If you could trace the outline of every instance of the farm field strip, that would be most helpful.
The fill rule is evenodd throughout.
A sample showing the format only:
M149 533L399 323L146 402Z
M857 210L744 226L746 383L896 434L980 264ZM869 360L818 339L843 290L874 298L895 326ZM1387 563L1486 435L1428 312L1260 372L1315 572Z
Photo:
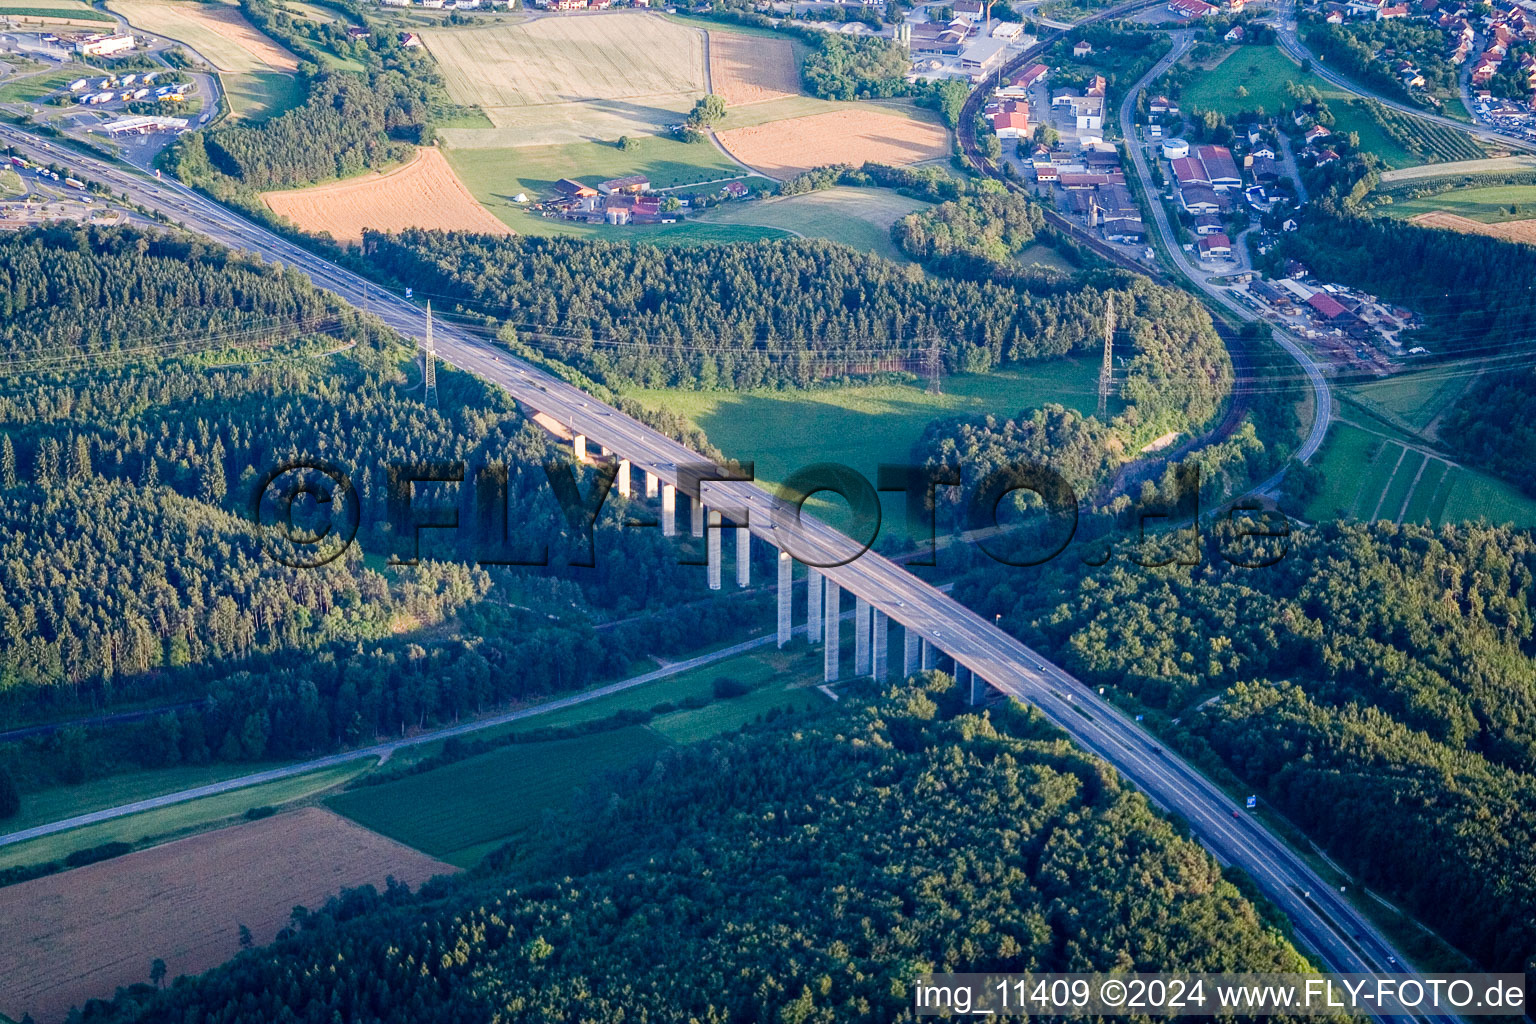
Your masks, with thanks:
M113 842L139 843L185 833L233 819L253 807L282 805L307 798L340 785L374 766L375 758L361 756L338 765L139 812L0 847L0 869L60 860L75 851Z
M1434 438L1429 426L1487 369L1483 363L1457 363L1453 372L1446 363L1437 369L1418 374L1401 374L1379 381L1354 386L1347 394L1348 400L1357 403L1377 416L1393 421L1415 433L1424 431L1426 436Z
M552 742L517 744L424 773L388 783L357 788L330 798L327 806L366 827L433 855L451 858L457 850L491 841L538 823L545 812L563 808L578 785L600 773L621 768L666 746L666 741L648 729L633 726L619 730Z
M200 3L193 0L109 0L108 9L124 17L134 27L184 43L203 57L220 72L235 73L269 70L292 72L297 70L298 61L295 55L262 33L243 16L237 7L218 3Z
M639 12L581 18L541 18L517 24L461 29L443 27L424 30L422 39L442 70L451 100L464 106L480 108L499 131L477 142L470 134L482 129L455 129L443 138L452 145L493 148L615 138L619 135L653 131L678 118L704 91L704 44L700 32Z
M839 163L860 164L869 161L902 166L943 158L949 151L949 134L945 128L935 122L891 114L876 114L859 111L841 111L730 129L716 133L721 144L738 159L772 177L785 178L817 166Z
M799 65L792 40L785 38L760 38L727 31L709 30L708 35L711 90L722 98L729 108L799 95L801 91Z
M1441 212L1456 215L1485 224L1536 218L1536 185L1492 185L1481 187L1468 187L1452 189L1435 195L1403 199L1381 209L1382 213L1397 217L1410 217L1417 214Z
M454 868L318 808L308 808L194 837L56 875L0 889L0 918L6 922L5 942L0 943L0 1010L17 1020L27 1013L42 1021L61 1021L71 1006L93 998L109 998L118 987L148 981L152 959L163 959L170 978L204 971L234 956L240 949L239 925L247 926L258 945L270 942L297 905L314 907L343 888L371 883L382 887L387 875L412 886Z
M1335 422L1319 463L1324 475L1324 490L1309 502L1306 517L1317 520L1335 517L1437 525L1447 522L1486 520L1495 524L1536 525L1536 501L1494 477L1454 463L1416 446L1345 421Z
M477 734L476 739L493 739L533 729L575 725L627 711L640 711L691 700L709 701L700 707L682 707L654 716L646 725L631 725L574 737L517 742L418 774L346 791L328 798L326 805L365 826L466 868L474 865L484 854L541 823L546 813L565 808L579 788L604 775L647 759L672 744L696 742L742 726L775 708L824 706L825 698L808 684L820 681L821 655L764 647L745 653L534 720ZM744 695L712 699L714 680L725 675L750 688Z
M1481 234L1516 242L1536 244L1536 218L1489 223L1450 213L1430 212L1413 216L1410 222L1423 227L1446 229L1463 233Z
M370 174L326 185L261 194L264 201L277 214L312 232L328 232L340 241L360 242L364 228L394 232L410 227L470 231L503 235L512 233L504 223L480 205L454 173L438 148L422 147L413 161L384 174Z
M112 16L75 0L0 0L0 14L17 20L30 19L38 21L57 21L87 23L116 23Z
M219 75L220 81L234 117L249 119L270 117L299 105L303 99L302 89L295 75L270 71L257 71L247 73Z
M737 204L723 204L695 218L693 223L747 224L782 229L802 236L824 238L896 260L906 259L892 241L890 233L893 224L908 213L929 208L931 203L907 197L888 189L838 187L804 194Z

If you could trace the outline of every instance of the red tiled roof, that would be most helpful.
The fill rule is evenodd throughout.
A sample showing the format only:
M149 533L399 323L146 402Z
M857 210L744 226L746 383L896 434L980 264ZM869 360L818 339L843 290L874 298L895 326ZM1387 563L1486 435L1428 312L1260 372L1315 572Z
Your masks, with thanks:
M1307 300L1309 305L1326 317L1331 320L1347 312L1346 308L1330 296L1323 292L1316 292Z

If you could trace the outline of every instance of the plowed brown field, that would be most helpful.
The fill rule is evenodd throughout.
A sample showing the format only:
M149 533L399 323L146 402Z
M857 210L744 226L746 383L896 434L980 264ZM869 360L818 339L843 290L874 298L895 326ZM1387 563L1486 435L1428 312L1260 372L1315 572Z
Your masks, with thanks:
M277 214L286 217L303 230L315 233L328 232L339 241L360 242L364 227L389 232L418 228L512 234L509 228L475 201L436 148L421 148L415 160L383 175L371 174L331 184L294 190L263 193L264 202Z
M1442 228L1465 233L1477 233L1523 243L1536 244L1536 220L1527 219L1493 223L1484 223L1457 215L1440 212L1434 212L1417 215L1411 219L1411 223L1430 228Z
M844 163L858 165L869 161L897 165L906 165L944 157L949 151L948 132L936 123L889 114L861 110L813 115L718 132L719 142L739 160L774 177L787 177L818 166Z
M322 809L309 808L203 834L115 859L0 889L0 920L5 923L0 945L0 1012L18 1021L28 1012L41 1024L59 1024L72 1006L94 997L110 998L118 986L148 982L152 960L164 959L169 979L210 969L239 952L239 924L247 926L258 943L269 943L287 922L294 905L317 906L343 888L383 884L388 875L410 885L456 869Z

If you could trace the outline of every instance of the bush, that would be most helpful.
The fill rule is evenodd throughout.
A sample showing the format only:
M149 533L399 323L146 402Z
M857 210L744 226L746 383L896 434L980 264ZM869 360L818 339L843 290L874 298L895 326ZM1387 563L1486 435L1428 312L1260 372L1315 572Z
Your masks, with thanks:
M64 862L66 867L74 868L115 858L131 852L132 844L119 841L102 844L75 851L66 856Z
M746 694L751 690L748 686L735 678L727 677L718 677L713 680L712 687L713 693L716 698L723 699L735 698Z
M10 772L4 766L0 766L0 819L7 819L15 816L20 810L20 797Z

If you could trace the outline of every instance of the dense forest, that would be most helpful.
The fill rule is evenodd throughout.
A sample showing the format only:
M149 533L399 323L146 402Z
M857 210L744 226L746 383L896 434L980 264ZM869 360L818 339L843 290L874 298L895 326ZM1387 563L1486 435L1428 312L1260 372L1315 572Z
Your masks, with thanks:
M1074 673L1140 712L1197 761L1254 787L1361 880L1388 893L1492 970L1528 969L1536 956L1536 649L1536 544L1527 532L1476 527L1425 528L1330 524L1290 537L1284 558L1265 569L1238 568L1217 554L1214 536L1201 566L1149 570L1116 559L1096 570L1068 558L1029 572L980 563L956 587L957 598L1047 652Z
M171 152L169 169L187 183L217 187L220 176L257 191L295 187L357 174L409 156L410 145L424 139L431 101L421 84L398 72L386 71L365 77L346 73L320 74L310 83L305 104L265 122L253 125L238 121L182 137Z
M1126 394L1135 401L1134 430L1182 429L1213 416L1231 384L1231 363L1204 310L1187 294L1120 273L1097 273L1062 282L936 279L906 266L825 242L804 241L661 248L548 238L508 238L413 231L396 236L366 235L365 248L380 273L405 281L450 309L452 303L513 346L548 355L609 386L799 387L883 369L921 369L936 344L947 371L983 371L1000 364L1045 358L1101 347L1106 296L1116 294L1118 332L1137 354L1126 365Z
M1536 370L1529 365L1510 368L1492 368L1478 377L1446 413L1436 435L1465 459L1508 480L1529 494L1536 495L1536 475L1531 470L1536 464Z
M911 91L905 80L912 60L906 49L891 40L873 36L865 37L844 35L836 32L814 32L815 47L806 57L802 66L802 76L808 92L821 98L841 100L899 95Z
M916 975L924 971L1298 970L1304 962L1195 843L1181 836L1099 763L1074 749L1032 712L1010 705L986 714L961 714L945 676L934 676L832 715L772 722L702 747L672 749L579 799L580 812L553 823L531 849L507 848L474 875L430 883L420 894L359 892L305 915L272 948L243 954L225 967L158 992L143 985L85 1009L82 1024L180 1020L330 1022L339 1018L415 1024L550 1020L687 1022L752 1020L799 1024L908 1019Z
M700 608L684 630L660 612L703 595L703 574L653 531L626 529L615 498L597 524L595 567L581 571L568 564L581 550L554 502L542 465L557 453L502 392L445 370L437 407L423 405L413 348L323 296L298 275L183 238L140 231L45 228L5 236L0 345L13 354L12 386L0 398L0 515L12 527L0 543L0 714L8 724L137 702L214 701L106 735L70 731L0 749L25 789L105 773L118 761L150 765L212 757L255 759L324 749L587 683L625 670L639 636L659 652L703 643L754 613L750 602ZM508 522L539 526L552 566L526 574L472 565L479 554L427 535L419 565L385 568L384 559L397 546L386 514L388 465L455 458L508 465ZM345 469L358 500L358 546L319 569L291 569L273 560L248 510L263 475L292 459L318 457ZM469 488L442 486L428 501L458 502L465 526L476 521ZM96 362L90 374L38 361L87 355Z
M41 368L66 361L172 353L180 346L193 343L201 351L213 350L222 339L238 349L285 343L297 335L326 333L341 323L340 311L295 274L192 238L146 232L87 229L63 224L0 235L0 351L10 369Z
M997 265L1005 263L1034 241L1045 224L1039 205L1020 195L1000 191L971 195L905 216L893 225L892 236L903 251L924 264L949 264L953 275L993 276L1001 270ZM978 269L970 265L973 261L983 264Z

